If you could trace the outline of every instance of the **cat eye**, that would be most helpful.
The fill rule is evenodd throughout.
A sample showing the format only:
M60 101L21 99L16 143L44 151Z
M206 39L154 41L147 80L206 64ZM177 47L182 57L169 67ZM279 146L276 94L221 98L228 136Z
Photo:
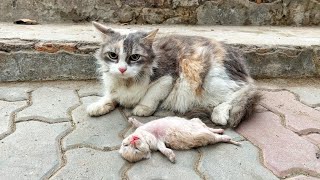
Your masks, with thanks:
M112 52L108 52L107 54L110 59L114 60L118 59L118 55L116 53Z
M131 61L138 61L139 60L141 56L138 54L134 54L130 56L129 59Z

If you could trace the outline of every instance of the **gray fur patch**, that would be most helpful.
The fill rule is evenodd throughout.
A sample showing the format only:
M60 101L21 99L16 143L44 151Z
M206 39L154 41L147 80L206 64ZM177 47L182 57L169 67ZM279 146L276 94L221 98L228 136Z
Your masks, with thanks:
M223 64L226 69L228 75L232 80L240 82L247 82L249 75L248 71L246 67L244 58L242 56L239 52L239 50L225 45L226 53L225 59L223 63Z

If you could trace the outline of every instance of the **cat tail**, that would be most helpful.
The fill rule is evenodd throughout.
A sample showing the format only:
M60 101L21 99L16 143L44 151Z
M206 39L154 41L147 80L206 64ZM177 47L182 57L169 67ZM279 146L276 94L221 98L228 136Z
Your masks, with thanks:
M182 116L188 119L197 118L201 119L203 121L211 121L211 117L212 109L210 108L195 108L183 114Z
M230 110L228 123L230 127L234 128L243 120L247 119L254 111L256 106L259 102L260 101L262 96L261 95L258 91L254 84L250 84L248 85L247 85L241 89L235 92L238 95L231 102L232 107Z

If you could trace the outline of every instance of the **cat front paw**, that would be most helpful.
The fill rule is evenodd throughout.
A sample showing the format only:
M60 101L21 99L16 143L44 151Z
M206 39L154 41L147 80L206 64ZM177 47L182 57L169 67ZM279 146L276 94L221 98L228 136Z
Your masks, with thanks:
M147 106L141 105L137 105L133 110L133 114L137 116L149 116L153 114L155 110L154 109Z
M226 125L228 121L229 117L229 113L231 106L228 104L222 104L214 108L213 113L212 111L211 118L212 122L218 125Z
M114 103L111 102L111 103L104 104L97 102L95 103L90 104L87 108L87 113L91 116L100 116L108 113L114 109L115 107Z

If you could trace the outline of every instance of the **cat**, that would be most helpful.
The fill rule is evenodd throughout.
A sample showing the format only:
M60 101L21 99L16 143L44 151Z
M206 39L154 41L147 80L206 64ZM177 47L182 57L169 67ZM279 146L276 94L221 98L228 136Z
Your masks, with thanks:
M141 116L150 116L157 110L168 110L191 118L200 116L205 114L217 125L236 127L242 119L252 111L255 103L259 99L254 81L250 76L245 65L245 61L236 49L222 43L206 38L198 36L171 35L156 37L158 29L148 32L137 31L126 35L121 34L97 22L93 22L94 27L99 31L102 36L102 43L96 54L97 61L100 66L99 70L101 74L102 83L104 84L104 95L101 99L87 107L87 111L90 116L100 116L110 112L118 105L128 108L133 108L132 115Z
M173 163L175 162L175 156L174 152L167 147L178 150L184 150L208 145L209 144L214 144L220 142L226 142L231 143L236 145L240 145L240 143L232 140L230 136L224 135L220 135L225 131L222 129L215 129L207 127L199 118L194 118L190 120L185 119L180 117L167 117L156 120L143 124L134 118L129 118L129 122L133 124L137 128L134 133L125 138L122 142L119 152L124 158L130 162L135 162L139 161L143 159L149 159L151 156L151 151L159 150L163 154Z

